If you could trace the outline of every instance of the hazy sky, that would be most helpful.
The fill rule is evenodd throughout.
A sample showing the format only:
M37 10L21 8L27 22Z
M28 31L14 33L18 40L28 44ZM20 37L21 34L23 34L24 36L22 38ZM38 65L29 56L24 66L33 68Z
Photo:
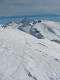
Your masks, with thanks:
M0 0L0 16L4 16L13 15L38 15L43 13L44 14L49 14L47 13L52 14L60 14L60 0Z

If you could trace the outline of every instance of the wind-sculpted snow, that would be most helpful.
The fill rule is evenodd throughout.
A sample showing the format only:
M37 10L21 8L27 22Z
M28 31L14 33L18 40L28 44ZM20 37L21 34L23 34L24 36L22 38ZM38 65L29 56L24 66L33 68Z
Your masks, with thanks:
M60 45L55 43L54 42L47 39L38 39L33 36L30 35L17 29L5 29L1 28L0 31L0 80L60 80Z

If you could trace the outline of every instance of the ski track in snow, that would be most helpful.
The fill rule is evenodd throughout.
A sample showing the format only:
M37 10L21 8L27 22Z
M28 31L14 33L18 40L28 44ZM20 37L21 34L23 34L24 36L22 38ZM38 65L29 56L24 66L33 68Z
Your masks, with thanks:
M60 45L47 39L38 39L33 36L32 36L21 31L17 29L2 29L1 27L0 32L0 80L60 80Z

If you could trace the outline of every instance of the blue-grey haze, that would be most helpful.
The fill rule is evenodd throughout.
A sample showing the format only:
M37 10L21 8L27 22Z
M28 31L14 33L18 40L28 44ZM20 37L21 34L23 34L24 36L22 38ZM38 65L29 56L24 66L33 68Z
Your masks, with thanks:
M47 14L60 14L60 0L0 0L0 16L7 16L20 15L34 15Z

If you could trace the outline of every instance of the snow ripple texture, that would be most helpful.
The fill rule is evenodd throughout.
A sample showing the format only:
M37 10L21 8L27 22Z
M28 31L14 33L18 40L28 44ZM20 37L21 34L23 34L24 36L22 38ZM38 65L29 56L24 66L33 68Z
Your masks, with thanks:
M7 29L9 28L5 29L1 28L0 31L0 80L60 80L60 44L58 44L48 39L38 39L33 36L21 31L17 29Z

